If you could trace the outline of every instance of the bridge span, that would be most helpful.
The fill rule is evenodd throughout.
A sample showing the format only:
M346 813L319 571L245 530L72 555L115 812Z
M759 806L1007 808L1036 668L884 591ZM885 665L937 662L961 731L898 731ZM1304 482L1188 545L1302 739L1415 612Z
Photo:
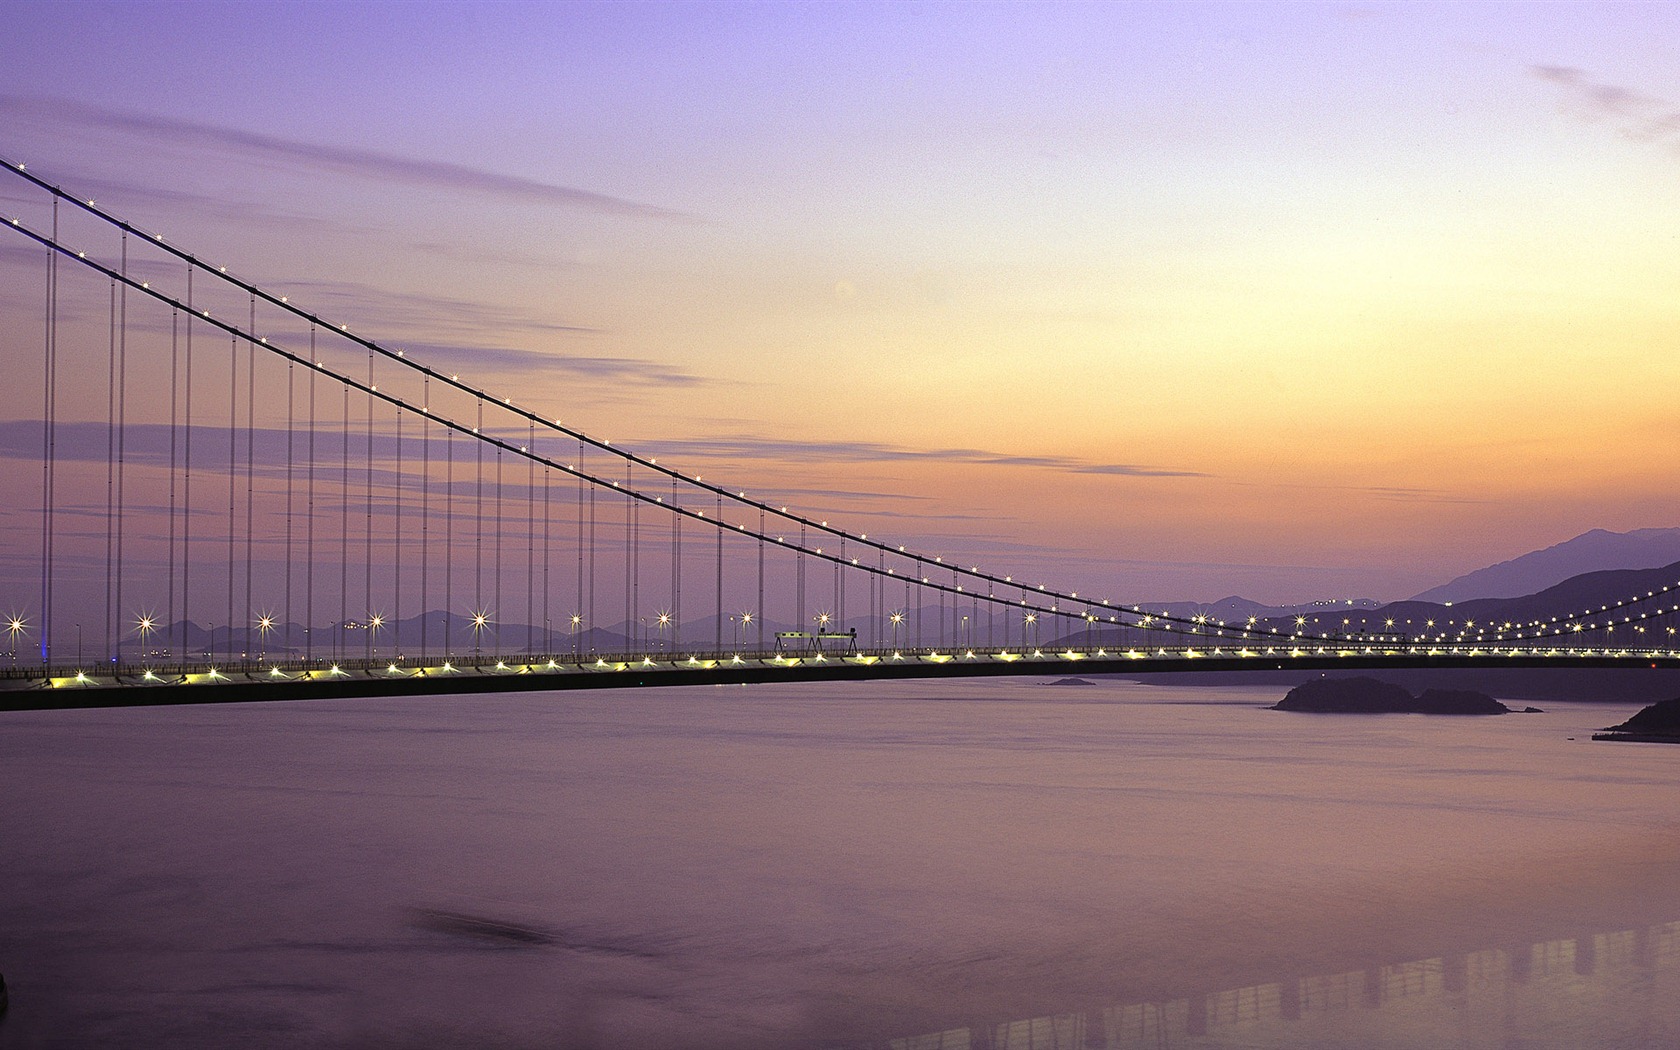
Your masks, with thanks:
M200 257L11 161L0 160L0 185L13 195L0 215L0 277L40 308L10 305L4 333L18 365L0 388L0 417L29 468L11 480L9 513L29 527L0 529L0 600L8 659L0 665L0 710L694 684L1323 668L1680 666L1680 579L1497 620L1456 610L1217 620L978 565L978 551L933 552L767 494L681 470L561 419L556 404L536 406L420 360L428 346L381 343ZM518 391L574 407L591 408L590 393L569 387Z
M1390 647L1354 646L1178 646L1150 649L882 650L792 655L774 652L551 655L430 660L244 661L75 669L8 668L0 672L0 711L124 707L589 689L1020 676L1109 675L1144 677L1177 672L1304 671L1438 668L1555 668L1680 669L1680 651L1647 649L1597 650L1509 646Z

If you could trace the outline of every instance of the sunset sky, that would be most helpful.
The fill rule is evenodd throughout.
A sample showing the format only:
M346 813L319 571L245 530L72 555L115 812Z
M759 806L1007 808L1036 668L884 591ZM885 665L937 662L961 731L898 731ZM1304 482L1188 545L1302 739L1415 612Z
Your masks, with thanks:
M1674 526L1680 451L1680 6L1652 4L125 4L11 2L0 81L0 154L309 306L626 445L1000 571L1025 565L1132 600L1395 598L1587 530Z

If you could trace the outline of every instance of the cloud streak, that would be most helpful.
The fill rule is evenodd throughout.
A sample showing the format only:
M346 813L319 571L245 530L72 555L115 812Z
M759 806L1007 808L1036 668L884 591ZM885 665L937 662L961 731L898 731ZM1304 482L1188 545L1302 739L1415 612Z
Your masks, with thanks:
M439 371L505 372L517 375L524 381L536 378L536 374L545 371L622 383L652 386L695 386L707 381L701 377L647 359L576 355L503 347L479 347L394 340L419 360Z
M1585 71L1574 67L1536 64L1529 69L1534 76L1556 86L1575 106L1579 114L1590 120L1611 123L1627 137L1640 141L1653 141L1680 135L1680 108L1670 101L1621 86L1596 80Z
M855 463L919 461L1062 470L1070 473L1137 477L1200 478L1210 476L1200 472L1131 464L1098 463L1072 457L1024 455L969 448L923 449L893 444L851 441L805 442L740 436L728 438L657 442L662 456L669 454L811 462L848 462Z
M692 223L699 220L684 212L588 190L448 162L406 157L354 148L313 143L180 119L119 110L63 99L0 94L0 112L35 117L61 125L74 124L142 137L149 141L235 153L262 161L279 161L381 181L538 204L553 205L605 215Z

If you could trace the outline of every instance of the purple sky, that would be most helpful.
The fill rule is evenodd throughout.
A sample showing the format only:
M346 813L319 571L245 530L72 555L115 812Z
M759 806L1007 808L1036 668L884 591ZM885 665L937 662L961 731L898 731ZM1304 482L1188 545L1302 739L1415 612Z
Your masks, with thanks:
M1006 571L1023 561L1087 588L1145 599L1396 597L1588 529L1671 525L1678 468L1675 215L1680 213L1680 9L1665 5L79 4L16 2L7 7L9 59L0 71L0 152L268 286L598 433L802 505ZM33 419L29 399L3 405L8 419Z

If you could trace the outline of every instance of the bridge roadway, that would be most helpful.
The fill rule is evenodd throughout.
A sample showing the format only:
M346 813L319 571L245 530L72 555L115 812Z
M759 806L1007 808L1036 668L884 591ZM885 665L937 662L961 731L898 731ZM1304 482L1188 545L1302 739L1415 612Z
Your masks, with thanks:
M14 711L549 690L794 682L1114 674L1128 677L1177 672L1414 668L1577 667L1680 670L1680 650L1557 648L1510 646L1378 646L1349 644L1290 647L1180 646L1149 649L909 650L882 649L824 653L761 652L672 654L558 654L551 656L462 655L451 659L270 659L84 669L7 667L0 670L0 711Z

